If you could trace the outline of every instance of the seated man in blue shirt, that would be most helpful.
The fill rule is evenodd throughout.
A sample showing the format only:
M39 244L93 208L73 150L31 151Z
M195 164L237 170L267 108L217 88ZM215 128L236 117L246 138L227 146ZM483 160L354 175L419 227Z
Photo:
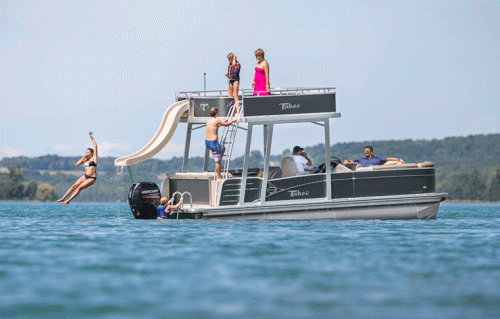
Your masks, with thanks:
M367 145L364 150L365 156L360 157L354 160L346 160L345 159L344 164L354 163L356 162L360 164L361 166L365 167L378 165L382 165L388 161L394 161L401 162L402 164L406 163L401 158L387 157L387 158L379 156L374 156L373 153L373 147L368 145Z

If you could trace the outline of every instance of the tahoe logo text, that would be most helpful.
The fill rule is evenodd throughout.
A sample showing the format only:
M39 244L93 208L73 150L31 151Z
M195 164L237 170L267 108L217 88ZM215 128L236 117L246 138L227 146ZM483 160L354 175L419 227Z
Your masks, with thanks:
M300 108L300 104L283 103L281 103L279 104L282 110L293 109Z
M308 196L309 195L309 191L292 190L290 191L288 191L290 195L290 197L304 196Z

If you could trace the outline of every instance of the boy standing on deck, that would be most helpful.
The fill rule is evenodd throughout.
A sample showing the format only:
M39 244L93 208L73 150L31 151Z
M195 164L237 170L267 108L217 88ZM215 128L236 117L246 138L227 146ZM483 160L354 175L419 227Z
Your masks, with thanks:
M210 111L210 117L206 123L206 132L207 130L206 139L206 145L212 152L213 157L215 161L215 168L218 178L218 179L222 179L221 170L221 165L220 163L225 150L224 146L218 143L218 130L219 126L228 126L237 121L236 119L226 122L217 117L218 113L218 109L214 106Z

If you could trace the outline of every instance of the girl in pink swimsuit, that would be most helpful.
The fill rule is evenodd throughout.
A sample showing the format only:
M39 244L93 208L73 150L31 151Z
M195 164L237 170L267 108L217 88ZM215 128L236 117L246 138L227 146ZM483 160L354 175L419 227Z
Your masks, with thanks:
M258 95L260 96L269 95L269 92L259 92L262 91L270 91L269 76L269 67L268 63L264 58L264 50L260 49L255 51L255 55L257 60L254 77L252 82L252 86L254 89L253 95Z

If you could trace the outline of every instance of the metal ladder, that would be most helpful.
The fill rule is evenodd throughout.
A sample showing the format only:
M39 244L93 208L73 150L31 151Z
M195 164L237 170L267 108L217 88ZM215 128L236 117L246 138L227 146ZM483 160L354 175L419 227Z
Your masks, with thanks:
M182 193L178 191L177 191L172 194L172 198L175 198L176 195L180 195L181 199L182 197L183 199L184 195L189 195L190 202L191 208L193 207L192 198L192 196L190 192L186 191ZM179 219L180 212L178 211L182 211L184 205L184 201L179 208L173 211L172 211L171 215L172 214L176 213L177 217L176 219Z
M225 127L224 128L222 136L221 143L225 148L227 144L227 148L222 159L224 160L224 166L222 170L221 174L223 178L220 182L221 182L228 177L229 167L235 139L237 131L239 127L237 121L230 125ZM243 111L243 106L241 101L239 101L233 105L229 109L228 114L224 121L229 121L233 119L237 116L237 119L239 120ZM216 195L215 197L216 199L215 206L220 201L221 191L222 185L216 177L216 187L215 191ZM240 105L240 111L238 115L236 111L238 105Z
M226 150L222 159L224 160L224 166L222 172L223 179L226 179L228 177L229 167L235 139L237 131L239 127L238 125L238 121L237 121L228 126L225 126L223 132L222 136L221 143L226 149ZM237 101L234 105L230 107L228 114L224 121L230 121L236 118L239 120L241 116L243 110L241 101ZM240 110L239 115L237 112L237 106L240 105Z

